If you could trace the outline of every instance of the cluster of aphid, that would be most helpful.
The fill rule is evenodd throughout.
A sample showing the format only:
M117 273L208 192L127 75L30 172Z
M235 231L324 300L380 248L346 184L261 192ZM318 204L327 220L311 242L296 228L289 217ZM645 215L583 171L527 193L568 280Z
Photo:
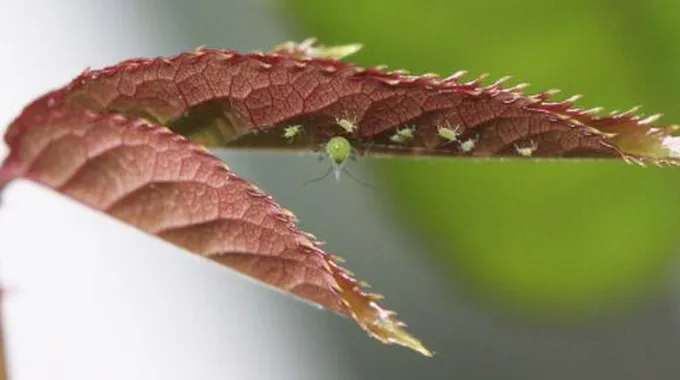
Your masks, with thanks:
M476 143L476 139L472 138L462 141L459 140L459 132L460 125L453 128L450 125L438 127L437 132L439 136L446 141L443 145L459 142L459 148L463 153L467 153L473 150ZM398 128L396 132L390 137L390 141L399 144L405 144L414 139L416 127L413 126L402 128Z
M326 174L313 182L324 179L332 172L337 182L342 171L354 178L346 169L347 160L356 156L356 152L347 138L339 135L332 137L321 146L322 150L322 154L321 158L327 158L331 161L332 166ZM454 126L438 126L437 135L446 141L443 145L445 145L457 142L460 150L464 153L469 153L476 147L477 139L472 137L465 140L459 140L460 135L459 131L460 125ZM410 126L403 128L398 128L396 132L390 137L390 141L399 144L404 144L413 139L415 135L416 126ZM302 125L293 125L284 127L283 137L291 143L299 135L304 132ZM516 151L519 156L527 157L531 157L539 146L532 140L529 146L524 146L514 145ZM356 123L346 118L336 118L336 124L348 134L352 134L356 131L357 127Z
M459 149L464 153L468 153L472 151L476 144L476 139L472 138L462 141L458 140L460 136L459 131L460 127L459 125L453 128L449 125L445 126L439 126L437 130L437 135L446 141L443 145L459 142ZM412 126L401 129L397 129L396 133L390 137L391 141L399 144L403 144L413 139L416 127Z
M329 170L324 176L310 182L315 182L323 179L333 172L337 182L339 181L341 172L345 172L352 177L352 175L347 171L346 166L347 160L354 157L356 153L349 140L342 136L334 136L321 146L323 152L321 158L328 158L333 166ZM284 127L283 137L291 143L299 135L304 132L302 125L292 125ZM354 132L357 127L355 123L348 119L336 119L336 123L346 132L350 134Z
M464 153L469 153L474 149L477 143L477 138L469 138L463 141L459 140L460 135L459 133L460 125L453 127L447 124L447 126L439 126L437 129L438 136L447 141L442 145L445 145L458 142L460 150ZM403 129L397 129L396 133L389 138L392 142L403 144L414 138L415 126L414 126ZM529 146L522 146L514 145L517 154L524 157L531 157L538 147L537 143L532 140Z
M459 134L460 124L453 128L449 125L445 126L447 127L439 126L437 130L438 135L446 141L444 145L456 142L459 142L459 148L463 153L467 153L472 151L476 144L476 139L470 138L464 141L459 141Z

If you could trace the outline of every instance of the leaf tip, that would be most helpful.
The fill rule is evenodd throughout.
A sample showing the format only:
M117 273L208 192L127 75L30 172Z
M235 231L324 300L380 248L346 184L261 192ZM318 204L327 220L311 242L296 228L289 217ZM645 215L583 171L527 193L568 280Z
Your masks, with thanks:
M404 323L397 321L394 317L394 313L385 310L374 304L372 305L380 311L377 312L378 318L373 320L371 325L365 326L369 333L381 341L390 344L397 344L413 350L427 357L433 357L433 352L426 348L422 342L406 331Z
M340 268L332 261L330 267L337 286L337 290L353 319L372 337L386 344L397 344L420 353L427 357L433 357L433 352L426 348L422 342L405 330L406 324L396 319L396 313L381 307L376 301L383 297L374 293L365 294L360 287L361 283L353 279L346 270Z

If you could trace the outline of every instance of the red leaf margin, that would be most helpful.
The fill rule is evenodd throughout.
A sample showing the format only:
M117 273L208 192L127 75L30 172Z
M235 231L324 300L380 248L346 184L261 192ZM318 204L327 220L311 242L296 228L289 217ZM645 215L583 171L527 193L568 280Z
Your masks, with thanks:
M268 53L241 53L235 50L202 48L170 57L128 60L99 70L87 70L65 87L52 92L33 102L11 126L6 135L8 143L27 125L31 125L31 117L46 112L56 105L62 110L83 109L137 116L168 127L207 146L249 147L315 149L333 136L344 134L359 151L375 153L488 157L520 157L517 147L537 144L533 157L617 158L638 164L680 165L680 144L673 134L680 129L679 125L654 125L660 114L647 116L638 113L638 107L600 117L601 108L583 109L575 107L576 96L559 101L551 101L559 91L549 90L530 95L524 95L525 83L507 87L508 76L484 86L485 74L466 83L462 79L467 72L461 70L445 78L432 74L410 75L401 70L386 72L383 67L364 68L338 60L328 54L342 55L357 50L355 45L333 49L315 46L309 41L301 44L287 43ZM436 130L441 126L459 127L460 140L477 140L473 151L467 152L439 137ZM281 128L292 123L305 126L302 146L285 144L281 137ZM401 127L417 126L414 139L406 144L395 144L390 139ZM356 124L356 131L347 133L338 126L337 119L348 119ZM191 125L189 130L182 130L182 123ZM212 135L208 138L198 133L207 131Z

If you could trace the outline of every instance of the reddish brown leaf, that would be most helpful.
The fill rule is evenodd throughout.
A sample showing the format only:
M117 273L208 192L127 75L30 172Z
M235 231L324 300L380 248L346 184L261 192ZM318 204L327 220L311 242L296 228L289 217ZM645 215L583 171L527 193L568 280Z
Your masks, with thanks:
M197 144L163 127L120 115L99 114L89 110L72 110L67 111L52 110L31 119L33 123L12 139L11 152L0 171L6 179L21 177L41 182L95 208L180 246L339 313L350 315L373 336L385 342L403 344L429 356L429 351L403 329L403 324L375 303L377 295L363 293L357 281L346 271L338 266L334 257L320 249L314 237L297 229L294 215L275 203L270 196L231 172L226 165Z
M338 266L334 257L320 249L314 237L297 229L294 216L253 185L241 179L196 142L209 146L315 149L331 137L344 136L357 150L373 153L463 156L603 157L675 165L679 164L676 138L670 136L679 126L655 126L655 117L644 118L633 111L598 117L595 111L574 109L573 99L549 103L553 90L529 96L521 94L523 86L503 87L503 80L484 86L481 78L463 83L461 71L444 79L432 75L412 76L399 71L385 73L382 68L362 68L336 59L357 50L357 46L325 48L306 43L281 45L269 53L244 53L221 49L200 49L168 58L132 59L104 69L84 72L65 87L49 93L30 104L8 128L5 138L12 152L0 169L0 184L20 176L44 183L78 200L176 244L342 314L350 315L368 332L384 342L402 344L429 356L429 351L404 331L403 325L374 302L380 297L362 292L358 282ZM284 126L301 125L304 132L292 142L283 137Z
M636 114L638 109L597 117L598 109L584 110L573 107L576 97L550 103L557 91L547 91L532 95L523 95L523 85L504 87L507 77L485 86L482 77L463 83L464 72L458 72L444 79L433 75L411 76L399 71L385 72L380 68L361 68L323 55L341 56L357 50L355 45L344 48L319 48L307 43L297 45L288 43L277 48L271 53L244 53L221 49L200 49L168 58L134 59L100 70L86 71L64 88L46 95L27 108L7 134L8 142L34 115L43 113L56 104L63 111L86 108L95 111L137 116L170 128L207 146L315 149L333 136L344 135L359 151L375 153L486 157L597 157L618 158L643 163L678 165L677 141L670 135L680 127L652 125L658 115L646 117ZM303 125L304 134L292 144L282 138L282 128L290 124ZM396 134L406 128L413 128L413 138L396 141ZM440 128L455 130L457 139L454 143L440 135ZM350 133L338 125L338 119L346 119L357 127Z

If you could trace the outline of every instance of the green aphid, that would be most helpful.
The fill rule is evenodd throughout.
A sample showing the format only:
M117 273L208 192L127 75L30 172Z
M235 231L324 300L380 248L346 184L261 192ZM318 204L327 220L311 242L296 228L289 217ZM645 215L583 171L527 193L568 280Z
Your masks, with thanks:
M322 146L325 154L320 157L322 159L326 156L331 162L332 166L322 177L308 182L309 183L317 182L323 180L333 171L336 181L339 181L341 172L346 172L345 166L349 158L353 157L354 150L349 140L344 137L336 136L328 140L325 145Z
M327 157L331 162L332 166L322 177L308 182L306 183L311 183L323 180L333 171L336 181L340 181L340 174L343 172L356 181L366 186L370 187L371 186L353 175L346 166L349 159L355 159L357 153L347 138L340 136L336 136L329 139L323 146L324 154L321 158Z
M397 129L396 133L390 137L390 140L397 143L405 143L405 142L414 138L414 135L415 127L406 127L408 128L401 129Z
M447 144L450 143L457 141L459 136L458 131L460 127L460 125L458 125L454 128L449 127L451 126L445 127L438 127L438 128L437 132L440 137L446 140L447 140Z
M333 163L338 169L342 169L342 167L350 156L352 155L352 144L345 138L341 136L336 136L327 141L325 148L326 153Z
M288 140L289 143L293 143L292 142L296 136L300 134L302 131L302 126L300 125L293 125L291 126L286 126L284 129L283 137Z

